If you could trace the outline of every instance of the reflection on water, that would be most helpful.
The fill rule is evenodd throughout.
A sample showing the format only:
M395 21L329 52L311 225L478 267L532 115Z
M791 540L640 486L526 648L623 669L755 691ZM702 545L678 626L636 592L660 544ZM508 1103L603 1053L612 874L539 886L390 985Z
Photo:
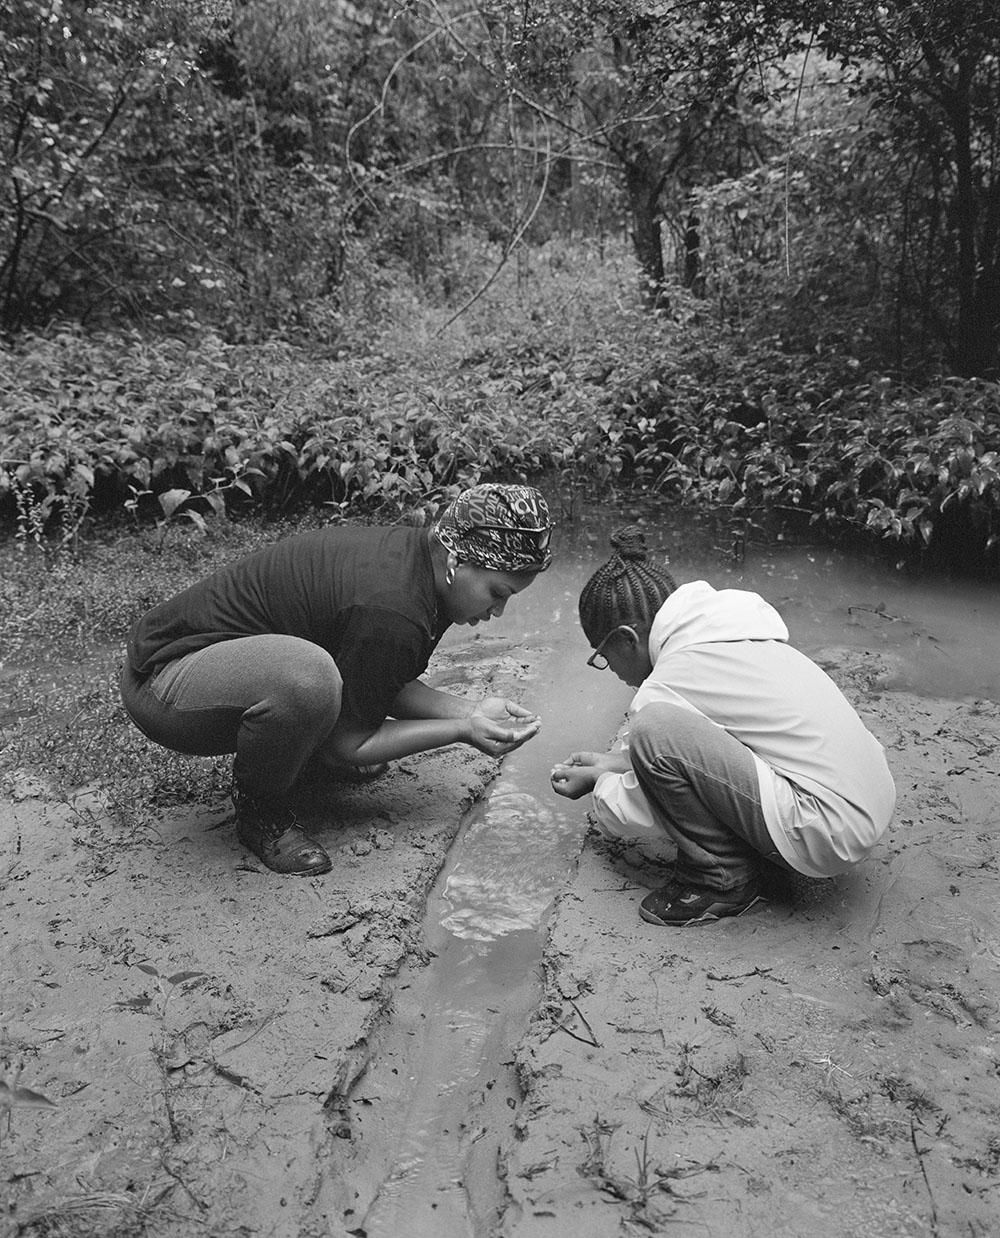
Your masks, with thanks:
M443 927L456 936L485 942L518 930L538 930L579 848L580 821L568 819L531 794L505 789L502 782L490 797L487 809L469 823L457 858L446 879L441 898L452 910L440 921Z
M412 1096L393 1167L362 1225L366 1238L422 1238L465 1238L475 1232L463 1183L463 1150L460 1136L468 1106L468 1097L485 1065L497 1057L496 1026L484 1020L480 1011L437 1006L427 1011L431 1032L424 1039L423 1051L411 1078Z
M911 578L875 563L852 560L837 552L790 549L761 556L738 571L730 568L725 577L736 587L754 589L775 605L787 623L793 643L809 654L832 645L886 654L893 668L886 685L930 696L957 698L1000 695L1000 588L977 582Z

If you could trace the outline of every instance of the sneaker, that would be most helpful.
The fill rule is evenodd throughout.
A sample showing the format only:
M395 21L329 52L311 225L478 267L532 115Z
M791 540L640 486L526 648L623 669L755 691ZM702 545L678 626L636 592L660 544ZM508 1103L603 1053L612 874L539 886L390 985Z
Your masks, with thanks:
M731 890L720 891L678 882L673 882L647 895L640 904L640 916L647 922L661 926L678 926L715 921L723 917L743 915L755 906L767 904L760 880L754 877L744 885Z
M302 830L293 811L266 805L234 783L232 797L236 813L236 829L238 840L271 870L283 874L310 876L322 874L330 870L332 862L326 850Z

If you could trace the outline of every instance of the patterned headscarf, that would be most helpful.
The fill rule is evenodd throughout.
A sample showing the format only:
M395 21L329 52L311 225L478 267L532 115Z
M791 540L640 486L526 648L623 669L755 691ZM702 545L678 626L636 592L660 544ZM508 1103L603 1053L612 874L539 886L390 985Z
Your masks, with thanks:
M464 491L446 507L435 525L435 532L441 543L461 561L500 572L545 571L553 560L549 545L551 538L551 519L545 499L535 488L518 485L482 484Z

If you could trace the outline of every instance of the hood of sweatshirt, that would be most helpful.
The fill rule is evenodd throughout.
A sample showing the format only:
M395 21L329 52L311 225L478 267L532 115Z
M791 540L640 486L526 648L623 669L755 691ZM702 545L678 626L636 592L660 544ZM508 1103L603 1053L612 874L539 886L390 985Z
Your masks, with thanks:
M705 581L695 581L678 587L662 605L654 619L649 638L649 654L654 667L661 657L674 654L691 646L712 642L750 640L788 640L788 630L777 611L756 593L731 589L717 590Z

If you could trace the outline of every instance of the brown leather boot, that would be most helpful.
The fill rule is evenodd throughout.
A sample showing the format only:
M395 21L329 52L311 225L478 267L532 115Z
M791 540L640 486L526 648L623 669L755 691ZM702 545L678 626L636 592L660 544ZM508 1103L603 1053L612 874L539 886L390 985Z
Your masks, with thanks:
M231 794L236 812L237 839L271 870L279 873L309 876L325 873L332 867L331 859L323 847L308 836L300 827L292 810L264 804L234 781Z

